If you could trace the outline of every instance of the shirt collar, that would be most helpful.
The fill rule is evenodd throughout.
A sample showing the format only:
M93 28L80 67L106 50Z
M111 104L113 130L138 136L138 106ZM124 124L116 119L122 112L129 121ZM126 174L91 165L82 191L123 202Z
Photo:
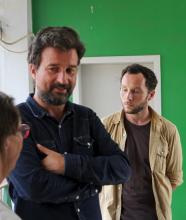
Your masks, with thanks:
M49 116L48 112L39 105L38 104L33 98L33 95L35 94L30 94L26 101L26 103L29 108L34 116L35 117L39 118L43 118L45 116ZM64 114L65 116L70 114L74 112L74 108L73 104L68 101L65 106L65 114Z

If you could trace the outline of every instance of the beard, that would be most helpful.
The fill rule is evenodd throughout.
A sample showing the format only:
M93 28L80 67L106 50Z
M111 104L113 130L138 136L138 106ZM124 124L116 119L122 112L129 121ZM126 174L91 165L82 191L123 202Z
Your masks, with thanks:
M147 101L144 101L144 102L140 104L137 106L135 106L129 110L128 110L124 108L124 112L128 114L136 114L142 111L147 105Z
M52 85L48 91L43 91L39 89L38 90L38 95L41 99L44 102L48 104L57 106L60 105L66 104L69 98L72 93L73 89L71 85L62 84L58 83L56 83ZM66 89L66 92L64 93L59 93L55 94L51 92L56 88L62 89Z

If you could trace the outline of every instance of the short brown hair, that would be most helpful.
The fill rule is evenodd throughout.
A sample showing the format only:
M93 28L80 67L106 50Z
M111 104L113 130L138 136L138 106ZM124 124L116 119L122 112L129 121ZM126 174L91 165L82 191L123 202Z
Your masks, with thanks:
M146 67L139 64L132 64L126 67L126 68L122 70L121 78L121 82L123 77L126 73L131 74L137 74L141 73L144 77L146 82L145 83L148 90L151 91L155 89L157 85L158 82L155 74L152 70Z

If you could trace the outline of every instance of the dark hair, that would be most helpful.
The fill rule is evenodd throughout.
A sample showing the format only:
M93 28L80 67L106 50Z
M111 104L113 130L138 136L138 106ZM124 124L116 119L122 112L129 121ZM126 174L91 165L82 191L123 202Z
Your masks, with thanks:
M139 64L133 64L126 67L126 68L122 70L121 78L121 82L123 77L126 73L131 74L139 74L139 73L143 74L144 77L146 81L145 83L147 88L148 88L149 91L151 91L155 89L158 82L154 72L150 69L146 67Z
M48 27L39 31L36 35L31 44L29 48L28 55L27 59L29 64L33 64L37 67L39 67L41 60L41 55L44 48L51 47L58 48L63 51L67 51L71 49L76 49L78 57L78 65L80 62L80 60L83 56L85 52L85 48L82 42L80 41L79 36L76 31L71 28L67 27Z
M13 98L7 95L2 92L0 92L0 152L4 151L3 150L4 142L6 138L10 135L15 134L19 125L20 117L19 111L18 110L14 105Z

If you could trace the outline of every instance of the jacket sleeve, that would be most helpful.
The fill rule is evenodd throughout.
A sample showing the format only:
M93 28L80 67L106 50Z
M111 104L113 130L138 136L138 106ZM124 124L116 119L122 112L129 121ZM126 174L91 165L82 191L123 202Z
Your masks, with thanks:
M10 175L9 177L10 187L12 184L16 191L19 196L26 200L30 200L38 203L45 202L49 202L56 203L74 201L75 199L76 193L78 193L78 182L74 179L68 178L62 175L54 174L44 169L41 164L40 159L36 150L35 144L31 137L26 139L20 156L17 162L16 167Z
M182 150L180 138L177 128L174 126L169 130L168 145L169 151L167 157L167 162L166 175L168 176L172 186L176 186L180 185L183 181L182 161Z
M88 182L86 183L92 182L99 185L104 185L117 184L126 182L129 178L131 173L131 169L127 158L124 152L121 151L116 143L111 139L110 134L108 134L100 120L93 112L89 119L91 133L90 134L92 139L94 140L93 144L94 152L94 156L79 154L78 155L74 154L69 154L65 155L65 176L78 180L80 182Z

